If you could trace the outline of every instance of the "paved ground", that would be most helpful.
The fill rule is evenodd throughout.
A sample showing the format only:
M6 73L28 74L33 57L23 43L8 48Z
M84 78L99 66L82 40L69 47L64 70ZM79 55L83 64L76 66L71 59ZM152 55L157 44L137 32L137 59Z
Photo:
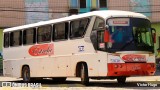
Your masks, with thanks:
M79 78L67 78L66 82L62 83L53 82L51 79L46 79L39 81L29 83L31 84L35 84L33 83L39 84L43 87L34 87L36 88L28 87L0 87L0 90L28 90L32 89L37 90L129 90L127 89L132 90L138 89L143 90L149 89L147 90L154 90L152 89L160 90L160 72L156 72L155 76L131 77L127 78L126 84L118 84L116 80L94 80L90 79L90 84L87 86L82 85ZM2 82L8 82L15 85L20 83L21 85L23 84L27 84L22 82L22 79L13 78L9 77L0 76L0 86L2 86Z
M146 89L150 90L155 89L157 90L158 89L160 90L160 76L148 76L146 77L131 77L127 78L127 83L123 85L124 84L118 84L116 80L90 80L90 82L89 86L84 86L80 84L80 79L78 78L68 78L66 82L62 83L58 83L54 82L53 81L49 79L45 79L41 81L35 82L37 83L41 83L42 87L38 88L34 88L24 87L20 88L14 87L15 88L7 87L1 87L0 90L28 90L32 89L37 90L41 89L42 90L123 90L127 89L131 90L136 89L142 89L142 90ZM22 83L21 79L12 78L8 77L5 77L1 76L0 78L0 82L8 82L8 81L12 83Z

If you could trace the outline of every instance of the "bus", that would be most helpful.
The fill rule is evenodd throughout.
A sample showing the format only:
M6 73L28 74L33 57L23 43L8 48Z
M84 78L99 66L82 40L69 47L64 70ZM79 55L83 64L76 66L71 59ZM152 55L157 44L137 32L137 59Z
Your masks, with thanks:
M61 18L47 21L43 21L31 24L19 26L11 28L5 29L3 32L4 40L3 47L3 75L11 77L23 78L23 82L29 82L34 79L51 78L56 81L63 82L69 77L77 77L81 78L81 83L85 85L89 84L89 79L117 79L117 83L125 83L127 77L136 76L147 76L154 75L155 71L155 58L154 51L155 29L151 27L151 23L147 17L142 14L128 11L110 10L103 10L101 11L95 11Z

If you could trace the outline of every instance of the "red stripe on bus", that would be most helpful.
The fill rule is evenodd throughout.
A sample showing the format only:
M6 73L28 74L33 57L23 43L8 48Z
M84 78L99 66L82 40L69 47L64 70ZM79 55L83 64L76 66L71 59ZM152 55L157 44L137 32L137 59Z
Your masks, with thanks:
M108 72L107 76L134 76L132 75L142 76L146 75L146 76L150 75L154 75L156 69L155 67L155 63L109 63L108 66Z

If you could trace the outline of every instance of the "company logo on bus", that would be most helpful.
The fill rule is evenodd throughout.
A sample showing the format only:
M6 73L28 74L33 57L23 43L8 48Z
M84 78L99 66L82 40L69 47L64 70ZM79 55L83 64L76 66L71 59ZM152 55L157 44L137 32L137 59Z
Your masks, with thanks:
M40 56L49 55L53 55L54 54L53 50L54 46L53 44L45 44L41 45L35 45L30 48L28 52L29 52L30 55L35 56Z
M133 54L130 54L122 56L122 59L126 62L145 62L146 60L146 56L144 55L137 55Z

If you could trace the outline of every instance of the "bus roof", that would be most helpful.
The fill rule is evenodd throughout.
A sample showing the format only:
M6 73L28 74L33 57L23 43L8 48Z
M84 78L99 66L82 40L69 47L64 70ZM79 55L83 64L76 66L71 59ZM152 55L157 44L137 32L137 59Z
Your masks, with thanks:
M103 10L99 11L94 11L86 13L76 15L72 15L70 16L57 19L50 20L46 21L41 21L36 23L24 25L10 28L6 29L5 28L3 32L8 32L18 30L29 28L35 27L43 25L52 24L60 22L72 20L85 17L94 16L99 16L105 19L112 17L132 17L143 18L148 19L145 15L138 13L128 11L112 10Z

